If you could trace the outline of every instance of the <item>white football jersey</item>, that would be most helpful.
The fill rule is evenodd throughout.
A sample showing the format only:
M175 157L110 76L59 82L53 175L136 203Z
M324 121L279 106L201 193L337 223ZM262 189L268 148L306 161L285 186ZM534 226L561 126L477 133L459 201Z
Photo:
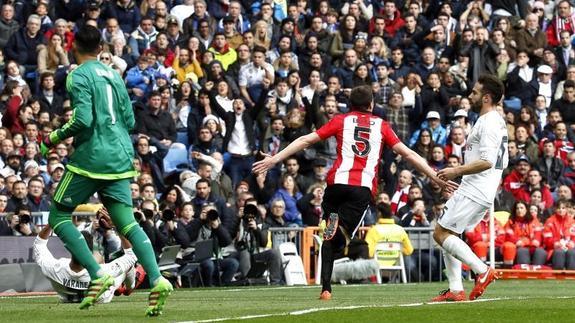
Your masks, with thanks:
M90 281L90 276L86 268L79 272L75 272L70 269L70 258L54 258L47 246L47 240L36 237L33 248L35 262L40 266L43 273L50 281L62 302L79 302L83 297L84 291L88 289ZM98 302L102 303L106 303L110 302L114 295L114 291L121 286L125 279L126 273L134 267L137 259L132 249L124 249L125 254L109 263L100 265L103 270L114 277L115 281L114 285L99 298Z
M480 160L488 161L492 164L491 168L476 174L467 175L463 176L462 181L459 187L459 192L470 199L478 203L489 206L493 203L502 173L508 164L508 134L505 122L498 112L491 111L479 117L471 131L464 151L464 164L469 164L475 161Z

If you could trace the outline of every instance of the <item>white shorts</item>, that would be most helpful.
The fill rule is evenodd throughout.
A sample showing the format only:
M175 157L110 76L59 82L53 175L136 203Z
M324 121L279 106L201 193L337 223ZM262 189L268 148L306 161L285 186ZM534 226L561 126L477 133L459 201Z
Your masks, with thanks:
M446 202L443 215L439 217L438 224L443 228L459 234L462 234L467 227L473 228L480 222L490 207L478 203L455 191L455 194Z

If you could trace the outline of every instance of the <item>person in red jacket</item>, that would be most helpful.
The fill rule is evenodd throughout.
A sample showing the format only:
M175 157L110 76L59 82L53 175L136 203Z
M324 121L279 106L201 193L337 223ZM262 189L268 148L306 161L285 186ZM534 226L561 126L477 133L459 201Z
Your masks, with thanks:
M505 177L503 182L505 190L511 192L517 200L516 192L520 191L522 186L525 182L527 178L528 173L531 168L530 159L524 154L520 154L514 162L515 168Z
M509 264L509 259L514 260L518 264L523 264L544 265L547 258L546 252L542 247L542 233L543 227L537 218L533 216L531 212L529 212L527 202L519 201L514 204L510 217L504 227L505 233L505 241L502 247L502 252L504 256L504 263Z
M10 130L11 133L25 133L25 124L33 120L33 111L30 106L23 104L24 101L22 92L24 88L14 83L15 81L8 81L6 86L12 87L12 91L10 97L7 102L5 112L2 118L2 125Z
M489 248L490 235L489 224L489 212L486 212L484 217L474 229L466 232L467 243L473 251L482 261L486 261ZM495 247L496 259L500 259L502 256L501 248L505 239L505 232L500 222L496 219L494 219L495 223Z
M551 258L552 265L553 269L561 270L562 269L575 269L575 221L572 214L567 211L572 208L572 204L566 200L558 200L555 207L555 212L545 223L543 234L543 242L548 254L548 259Z
M542 177L539 171L535 169L529 171L527 179L525 184L523 184L521 188L513 193L514 196L517 200L522 201L529 203L531 199L531 192L535 190L541 191L541 197L544 204L545 208L552 208L554 200L551 193L549 188L545 184L543 186Z

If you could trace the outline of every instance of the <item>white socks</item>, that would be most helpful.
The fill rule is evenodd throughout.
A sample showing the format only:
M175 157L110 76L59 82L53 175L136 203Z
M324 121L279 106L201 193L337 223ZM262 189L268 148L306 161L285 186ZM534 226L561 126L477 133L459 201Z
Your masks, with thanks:
M487 265L478 258L467 244L455 235L449 235L444 241L442 247L451 255L462 262L468 265L476 274L480 274L485 273L488 269Z
M462 280L462 263L448 252L444 251L443 256L445 264L447 276L449 283L449 287L450 291L455 292L462 291L464 290Z

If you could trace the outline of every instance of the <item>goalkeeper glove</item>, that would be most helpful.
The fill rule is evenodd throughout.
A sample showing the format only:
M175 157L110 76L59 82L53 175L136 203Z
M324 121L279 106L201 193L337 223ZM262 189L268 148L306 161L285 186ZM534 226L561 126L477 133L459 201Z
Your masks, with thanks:
M50 136L45 136L42 141L40 145L41 154L45 157L53 146L53 144L50 139Z

